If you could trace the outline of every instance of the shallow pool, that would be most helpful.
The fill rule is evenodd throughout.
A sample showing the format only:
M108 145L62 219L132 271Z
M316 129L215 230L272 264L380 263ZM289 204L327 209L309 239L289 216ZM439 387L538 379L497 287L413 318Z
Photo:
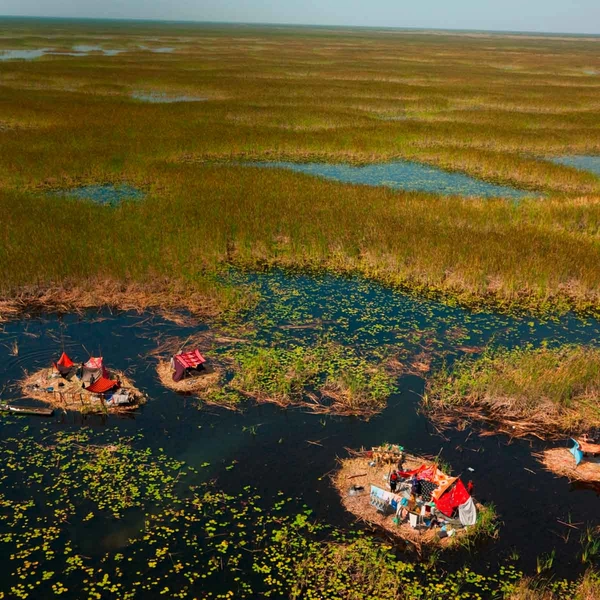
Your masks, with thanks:
M600 176L600 156L586 155L574 155L570 156L556 157L549 159L554 163L575 168L581 170L590 172Z
M507 186L493 184L459 173L450 172L431 166L409 161L395 161L397 162L372 164L364 166L357 166L342 164L274 162L251 163L255 167L285 169L346 183L374 186L382 186L409 191L418 191L449 195L458 195L470 197L499 197L519 199L536 194Z
M172 103L195 102L202 102L207 100L207 98L185 95L170 95L160 92L134 92L131 96L135 99L143 102L154 103Z
M0 61L11 60L32 60L40 57L51 51L47 48L40 48L42 49L20 50L0 50Z
M126 184L116 185L109 184L105 185L90 185L56 191L55 195L70 197L86 200L90 200L99 204L115 206L126 200L139 200L144 197L144 193L138 189Z

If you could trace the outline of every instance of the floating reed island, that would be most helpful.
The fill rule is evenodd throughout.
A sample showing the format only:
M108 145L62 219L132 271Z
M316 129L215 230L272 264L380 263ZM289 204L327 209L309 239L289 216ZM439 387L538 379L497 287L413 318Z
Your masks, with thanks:
M64 351L61 356L50 368L46 368L26 376L20 383L21 392L27 397L38 400L56 408L60 408L88 413L127 412L134 410L146 401L145 395L133 386L133 382L121 371L107 369L102 357L90 357L88 361L77 365Z
M546 450L536 455L538 459L547 470L559 476L566 477L571 481L575 481L591 483L600 483L600 444L592 442L585 436L580 439L572 439L572 448L554 448Z
M156 370L159 379L164 386L179 393L200 395L218 387L222 374L220 369L207 361L198 349L177 353L169 359L159 361Z
M350 458L340 459L340 467L332 478L334 486L339 493L343 506L360 521L385 530L388 534L413 544L419 552L424 547L445 548L457 545L467 545L480 536L496 534L494 508L477 503L472 496L473 483L469 481L465 486L460 477L451 476L442 470L438 461L406 453L401 446L386 444L368 450L350 451Z
M555 348L522 348L489 350L477 358L467 357L456 362L451 371L443 368L430 378L424 398L424 408L437 427L457 426L460 430L479 422L489 433L503 433L513 437L535 436L541 439L558 439L568 435L580 435L600 426L600 412L597 407L600 396L600 349L588 346L565 345Z

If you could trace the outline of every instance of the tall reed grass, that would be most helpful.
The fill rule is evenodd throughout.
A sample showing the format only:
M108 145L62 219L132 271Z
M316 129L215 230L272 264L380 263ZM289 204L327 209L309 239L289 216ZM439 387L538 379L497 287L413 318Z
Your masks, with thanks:
M106 24L38 24L11 20L0 48L49 46L65 52L75 43L94 43L127 51L115 56L47 56L35 61L3 61L0 91L0 293L5 297L25 285L76 284L97 280L140 283L167 281L203 294L216 290L214 274L226 259L245 266L278 265L358 273L413 290L458 297L462 302L558 309L597 309L600 291L599 254L600 180L591 174L540 159L549 154L596 153L600 150L600 83L587 71L600 68L597 40L458 36L352 30L324 31L307 29L133 24L125 31ZM503 200L472 200L334 184L291 173L249 169L227 162L275 158L299 161L325 160L358 163L406 158L545 193L547 198L514 204ZM129 183L147 191L147 200L113 209L46 196L47 190L102 182ZM130 97L135 90L206 97L206 102L149 105ZM155 54L141 46L173 46L174 53Z

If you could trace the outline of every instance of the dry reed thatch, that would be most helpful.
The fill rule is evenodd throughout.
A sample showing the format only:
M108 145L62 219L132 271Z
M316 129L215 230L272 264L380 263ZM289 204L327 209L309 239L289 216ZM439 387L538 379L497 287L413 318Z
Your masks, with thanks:
M492 404L481 405L476 402L454 406L444 405L437 405L429 400L425 394L423 405L424 410L436 428L441 431L453 426L461 431L471 427L475 428L479 427L481 437L499 434L504 434L512 438L520 438L532 436L542 440L564 438L564 414L559 415L555 406L550 403L541 405L535 414L527 414L519 410L512 410L511 402L503 402L499 400Z
M216 316L220 311L216 299L196 293L190 294L183 285L178 286L166 281L151 283L125 283L110 279L99 279L72 285L67 284L54 286L21 288L14 296L0 299L0 322L26 315L33 312L81 312L92 309L109 308L118 310L142 312L152 310L166 318L180 324L187 324L189 320L180 313L184 309L196 316Z
M188 393L202 396L202 394L219 388L222 375L222 370L212 367L207 367L205 372L201 372L196 376L185 378L178 382L172 379L173 370L171 368L169 360L163 360L158 363L156 370L159 379L164 386L179 393Z
M579 465L576 465L574 457L567 448L554 448L535 455L544 467L545 469L562 477L566 477L571 481L592 482L590 483L600 482L600 458L584 458Z
M455 545L460 538L468 535L470 529L458 529L454 537L439 538L436 529L414 529L407 523L396 525L393 521L393 516L385 516L378 512L370 503L370 484L385 488L387 478L395 466L388 464L378 464L372 468L369 464L372 459L367 457L364 453L356 453L352 457L339 460L340 467L332 477L332 481L341 499L344 508L354 515L360 521L381 528L391 535L412 543L419 551L424 547L434 547L445 548ZM407 454L404 463L406 469L411 470L417 468L423 464L432 465L433 461ZM351 496L347 493L352 485L365 487L363 493L356 496Z
M25 397L35 399L53 407L88 413L93 412L102 413L106 412L115 413L124 413L133 411L146 402L146 396L135 387L133 381L121 371L111 370L110 376L119 380L123 389L127 389L134 401L128 405L111 406L104 403L101 395L91 393L82 388L81 381L75 378L69 380L59 377L52 377L54 372L52 368L45 368L25 376L18 384L21 391ZM57 388L59 382L64 384L59 390L51 392L46 391L46 388L51 387Z

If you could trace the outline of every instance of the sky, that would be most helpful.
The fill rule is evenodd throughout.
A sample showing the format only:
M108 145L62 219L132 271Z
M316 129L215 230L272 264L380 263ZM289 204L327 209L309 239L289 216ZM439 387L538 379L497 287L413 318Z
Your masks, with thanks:
M0 0L0 15L39 16L81 18L114 18L293 24L402 27L446 29L470 29L600 34L600 0L270 0L22 0Z

